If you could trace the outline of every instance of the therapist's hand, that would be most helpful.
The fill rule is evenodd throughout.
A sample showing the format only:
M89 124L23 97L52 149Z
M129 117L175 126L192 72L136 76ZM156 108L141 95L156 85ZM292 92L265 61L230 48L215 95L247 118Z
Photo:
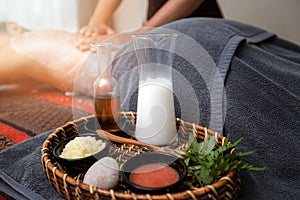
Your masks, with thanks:
M107 35L114 34L114 30L109 27L108 25L104 24L100 24L96 25L92 24L88 24L90 25L85 26L78 30L78 34L79 34L85 37L96 37L100 35Z
M115 34L111 34L109 35L95 35L91 37L80 37L74 44L74 46L78 49L83 52L88 51L95 51L95 49L93 49L92 44L100 43L101 42L105 41L109 38L113 36Z
M91 44L93 44L101 42L110 37L114 34L114 30L112 29L108 26L104 24L98 25L89 24L89 25L83 27L77 32L81 37L73 44L81 51L87 51L91 50Z

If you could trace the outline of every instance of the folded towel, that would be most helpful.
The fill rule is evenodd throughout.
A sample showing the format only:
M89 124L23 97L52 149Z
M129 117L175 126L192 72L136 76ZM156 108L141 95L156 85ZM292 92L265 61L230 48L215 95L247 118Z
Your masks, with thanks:
M54 199L53 200L63 199L52 187L45 176L41 162L41 151L42 145L50 133L51 131L34 137L10 148L0 153L0 187L3 192L14 198L19 200L23 199L36 200L46 200Z

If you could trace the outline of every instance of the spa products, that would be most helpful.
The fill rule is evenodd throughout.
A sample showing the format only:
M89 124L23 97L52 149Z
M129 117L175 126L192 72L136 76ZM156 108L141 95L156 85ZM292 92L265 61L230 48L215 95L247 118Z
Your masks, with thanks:
M104 149L106 144L101 140L96 140L95 137L88 136L86 137L76 137L72 140L67 143L64 148L60 156L60 157L65 158L71 159L82 158L87 157L96 153Z
M116 160L110 157L104 157L92 165L85 174L83 182L87 184L96 186L102 189L104 189L108 190L113 188L117 186L119 179L119 166Z
M172 70L173 52L175 47L176 37L178 35L172 34L162 34L150 33L148 34L137 34L132 36L136 56L138 61L139 75L139 84L137 108L137 118L135 136L137 140L150 144L160 146L167 146L172 144L177 141L177 136L172 83Z
M130 181L135 184L143 187L152 188L157 188L166 187L171 185L175 183L179 180L179 175L177 171L171 167L170 166L161 164L154 163L152 164L148 164L138 167L131 172L130 177Z
M140 141L151 144L155 145L160 146L171 144L177 139L177 135L176 126L174 106L173 100L172 85L170 81L162 78L155 79L148 79L145 81L141 81L139 88L138 105L137 112L138 110L137 124L136 128L135 137Z
M187 174L187 167L183 161L183 160L172 154L167 153L163 152L144 152L129 159L122 165L121 170L121 179L124 184L131 190L138 193L156 193L156 194L169 192L176 191L186 178Z
M110 132L116 132L120 130L119 126L120 122L120 117L121 113L120 108L120 98L118 82L114 78L111 74L111 49L112 43L101 43L95 45L97 52L97 59L98 77L95 82L94 89L94 96L95 114L101 129Z

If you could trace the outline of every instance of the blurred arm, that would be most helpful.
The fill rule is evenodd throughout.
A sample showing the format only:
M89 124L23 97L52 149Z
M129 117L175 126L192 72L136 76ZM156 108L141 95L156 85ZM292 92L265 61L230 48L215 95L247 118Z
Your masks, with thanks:
M144 27L156 27L171 22L175 20L181 19L186 17L193 13L205 0L168 0L154 15L147 23L145 23Z
M115 32L108 26L109 21L112 19L112 16L114 12L118 7L121 2L121 0L98 0L97 6L96 7L89 21L88 25L85 26L78 31L81 35L89 37L90 36L94 36L102 34L111 34Z

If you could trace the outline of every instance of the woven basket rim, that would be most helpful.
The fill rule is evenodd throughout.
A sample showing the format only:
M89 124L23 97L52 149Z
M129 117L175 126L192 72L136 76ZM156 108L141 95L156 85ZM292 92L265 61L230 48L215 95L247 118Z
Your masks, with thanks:
M58 139L57 133L71 127L76 126L76 124L80 122L87 123L90 119L94 118L94 114L89 116L80 118L70 122L68 122L60 127L59 127L47 137L42 146L41 155L41 159L43 166L45 172L48 180L51 184L51 177L49 177L49 172L52 172L54 181L58 179L63 180L64 186L58 185L56 183L52 183L55 190L60 193L60 187L64 187L68 195L67 186L68 184L78 188L85 191L89 191L91 194L98 193L103 196L111 197L113 199L156 199L197 199L197 197L205 194L209 192L214 195L211 196L219 197L217 190L223 186L228 183L235 185L234 177L239 175L240 171L235 169L230 170L228 173L221 178L210 185L205 186L188 190L178 192L162 194L154 194L152 195L148 194L122 193L118 191L110 190L106 190L90 185L83 183L82 181L76 180L71 176L65 173L53 164L48 147L52 145L51 141L54 137ZM219 143L223 144L226 138L223 136L205 127L188 122L186 122L176 117L176 121L186 126L190 126L197 130L201 130L205 133L205 137L215 135ZM240 182L239 177L236 186L238 191L234 194L227 193L229 199L235 199L240 189ZM136 112L122 112L122 114L128 116L132 117L136 117ZM66 199L73 199L67 195Z

